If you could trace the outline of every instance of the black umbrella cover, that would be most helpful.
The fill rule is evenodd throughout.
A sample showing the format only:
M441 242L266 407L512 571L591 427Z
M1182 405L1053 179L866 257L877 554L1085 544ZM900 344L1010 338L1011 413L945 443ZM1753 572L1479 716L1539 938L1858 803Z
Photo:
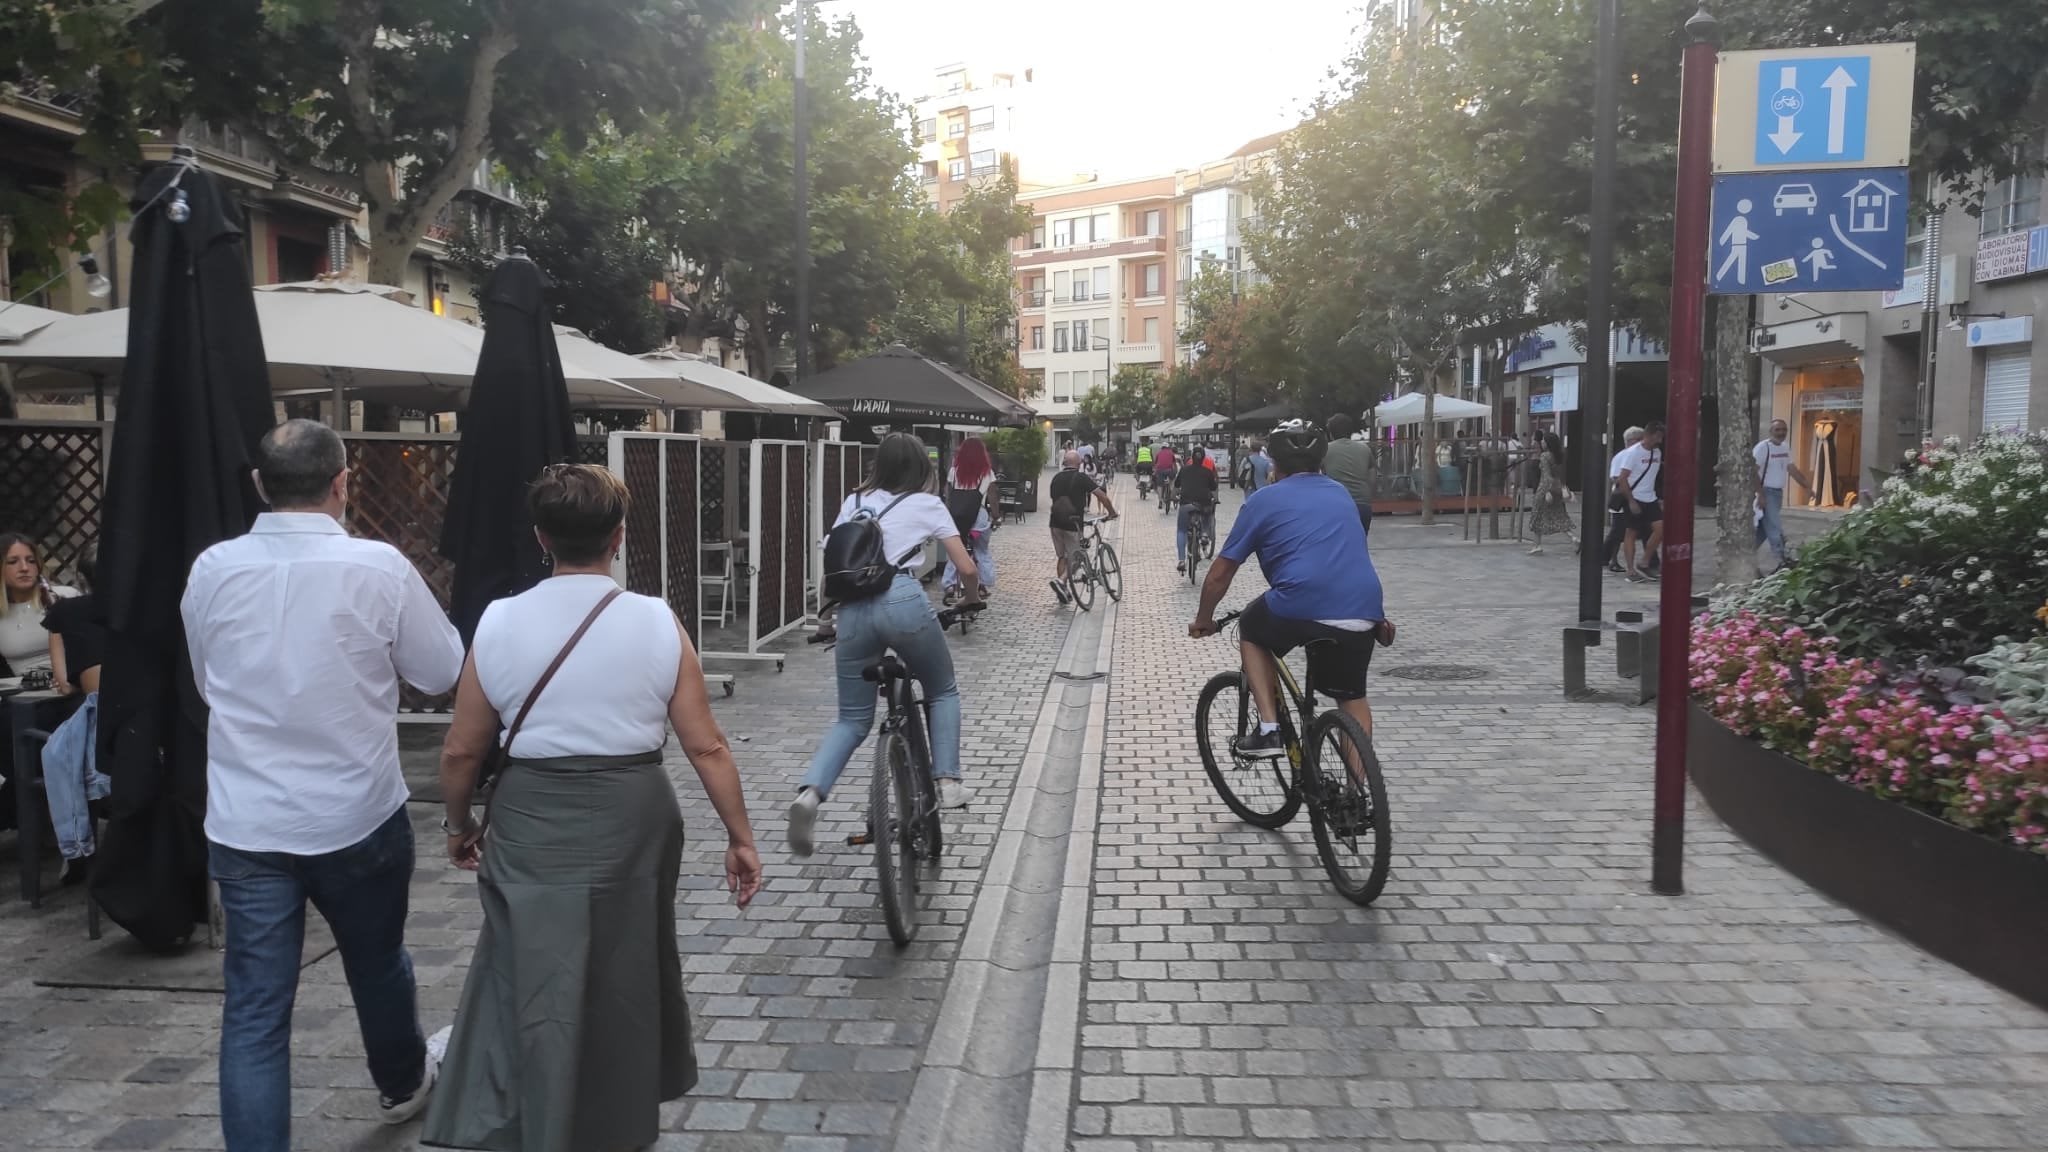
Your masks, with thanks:
M487 604L527 590L548 574L526 505L527 488L545 466L575 460L576 443L562 365L544 293L547 284L535 263L516 254L497 265L486 286L481 303L486 329L467 409L460 418L461 435L440 547L441 554L456 566L450 614L467 644Z
M191 562L207 547L247 531L261 507L250 475L256 442L273 424L266 360L251 289L241 211L203 170L174 163L149 173L135 194L133 290L126 359L101 517L96 602L110 630L100 704L100 766L112 779L112 816L99 850L92 891L110 917L148 946L167 947L186 938L205 913L206 710L193 682L178 608Z

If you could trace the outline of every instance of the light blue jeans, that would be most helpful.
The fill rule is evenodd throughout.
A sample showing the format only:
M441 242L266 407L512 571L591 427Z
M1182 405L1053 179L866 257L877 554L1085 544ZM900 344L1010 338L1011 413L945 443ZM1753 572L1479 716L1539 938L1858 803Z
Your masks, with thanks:
M875 598L840 605L837 616L836 655L838 719L827 731L813 757L803 783L825 798L873 726L879 687L863 678L862 672L893 648L910 668L929 706L929 732L934 778L960 778L961 705L950 650L928 595L915 577L899 573L889 591Z
M996 567L991 548L992 528L988 512L985 508L977 513L974 531L970 538L963 539L963 544L967 545L975 561L980 587L985 590L993 588L996 578ZM961 583L958 569L949 558L946 562L942 583L948 588L956 587Z
M1782 509L1784 489L1766 487L1762 489L1760 504L1762 517L1756 528L1757 543L1769 543L1775 556L1782 562L1785 558L1786 548L1782 526Z
M96 849L93 824L89 810L90 801L105 798L110 792L111 780L96 769L96 744L98 693L88 694L80 707L52 733L42 753L42 776L55 834L63 857L70 860L92 855Z

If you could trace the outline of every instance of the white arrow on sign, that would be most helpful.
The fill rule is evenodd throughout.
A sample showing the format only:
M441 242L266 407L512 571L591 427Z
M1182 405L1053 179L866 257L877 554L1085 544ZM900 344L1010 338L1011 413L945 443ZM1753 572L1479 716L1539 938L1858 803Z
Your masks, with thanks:
M1796 111L1794 115L1778 114L1778 129L1768 137L1778 148L1781 154L1786 154L1802 138L1802 134L1794 130ZM1782 67L1780 75L1780 90L1796 90L1798 82L1797 67ZM1837 107L1841 103L1837 93Z
M1838 66L1822 84L1830 92L1830 105L1827 150L1829 154L1842 154L1845 150L1845 135L1847 115L1847 90L1856 86L1856 82L1844 68Z

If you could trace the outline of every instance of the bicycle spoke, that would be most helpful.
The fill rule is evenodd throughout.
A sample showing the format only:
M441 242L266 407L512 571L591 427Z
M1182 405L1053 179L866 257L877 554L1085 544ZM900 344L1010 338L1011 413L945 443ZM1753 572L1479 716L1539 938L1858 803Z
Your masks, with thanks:
M1364 906L1377 898L1386 883L1391 857L1390 820L1378 762L1367 734L1354 718L1337 710L1319 717L1311 730L1307 767L1313 794L1308 799L1318 851L1333 885L1348 899Z

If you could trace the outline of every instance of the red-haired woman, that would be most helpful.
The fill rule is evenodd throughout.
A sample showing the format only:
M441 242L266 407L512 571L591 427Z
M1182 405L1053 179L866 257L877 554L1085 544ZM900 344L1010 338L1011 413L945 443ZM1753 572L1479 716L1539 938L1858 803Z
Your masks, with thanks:
M955 450L952 469L949 473L947 503L976 562L981 588L984 594L993 589L996 573L990 542L998 501L993 464L984 442L978 438L967 438ZM959 573L949 559L944 576L946 600L949 604L957 593Z

